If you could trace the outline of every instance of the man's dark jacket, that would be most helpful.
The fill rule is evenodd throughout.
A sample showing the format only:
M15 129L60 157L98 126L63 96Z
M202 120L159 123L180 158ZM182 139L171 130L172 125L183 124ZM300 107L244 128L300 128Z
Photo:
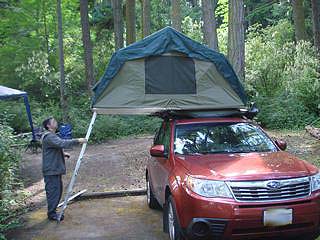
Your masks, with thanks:
M43 160L42 167L43 174L44 176L49 175L58 175L65 174L66 172L65 161L63 152L63 148L70 148L70 147L79 143L78 140L74 139L68 140L62 139L59 137L54 133L48 131L47 130L42 137L42 162Z

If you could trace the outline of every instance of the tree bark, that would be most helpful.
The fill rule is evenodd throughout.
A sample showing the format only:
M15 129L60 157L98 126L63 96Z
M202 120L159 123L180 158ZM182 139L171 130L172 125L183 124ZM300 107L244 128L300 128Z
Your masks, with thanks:
M136 41L136 25L135 6L135 0L126 0L126 41L127 45L128 45Z
M142 0L142 5L143 25L143 37L150 35L151 31L151 7L150 0Z
M202 0L202 8L203 24L204 38L207 45L214 50L219 51L218 44L217 30L217 26L215 16L215 11L217 4L217 0Z
M293 11L293 16L295 31L295 35L296 41L305 40L306 40L307 37L305 23L305 16L304 11L303 0L291 0Z
M318 0L311 0L312 4L312 13L313 27L314 41L314 45L316 48L319 55L320 53L320 1Z
M68 106L66 94L65 80L64 67L64 60L63 41L62 18L61 4L61 0L57 0L57 8L56 8L58 24L58 33L59 53L59 59L60 79L60 102L63 114L63 122L65 123L69 121L68 108Z
M181 26L181 13L180 0L172 0L171 19L172 17L172 27L181 32L182 31Z
M47 16L46 5L46 1L43 1L43 15L42 13L44 28L44 33L45 45L47 56L47 61L49 66L50 64L50 60L49 56L50 54L49 43L49 35L47 23L47 19L46 14Z
M88 0L80 0L80 14L81 18L82 34L82 39L84 50L84 56L85 70L87 85L88 91L91 95L92 93L92 88L94 84L94 79L93 62L92 49L92 45L90 35L90 30L88 12Z
M114 23L115 42L115 50L117 50L123 47L124 38L123 37L123 27L124 29L123 22L122 1L123 0L112 0L113 15Z
M245 65L245 43L244 20L244 4L243 0L229 0L229 12L228 19L229 23L228 28L228 58L240 80L244 81L245 77L244 67Z

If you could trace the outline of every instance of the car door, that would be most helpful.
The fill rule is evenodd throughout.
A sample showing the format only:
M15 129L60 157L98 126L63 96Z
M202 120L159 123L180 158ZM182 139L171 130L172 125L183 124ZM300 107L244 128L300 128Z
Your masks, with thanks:
M149 166L149 174L152 186L153 193L154 193L156 198L159 200L160 195L159 194L158 187L159 189L159 170L158 157L151 156L151 158ZM165 126L164 122L162 122L161 126L156 135L155 136L153 143L153 146L157 145L161 145L163 141L164 131L164 126Z
M158 196L157 198L161 204L164 204L165 192L165 188L167 184L168 180L168 177L170 169L170 160L169 162L170 156L170 139L171 133L170 122L168 121L164 122L163 129L163 134L159 140L161 141L160 144L164 145L164 151L166 156L162 157L156 157L157 171L157 192Z

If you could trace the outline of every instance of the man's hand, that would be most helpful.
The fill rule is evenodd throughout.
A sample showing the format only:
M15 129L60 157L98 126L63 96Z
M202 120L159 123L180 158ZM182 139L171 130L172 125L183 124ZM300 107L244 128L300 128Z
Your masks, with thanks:
M87 139L85 138L78 138L78 141L80 144L87 143Z
M64 151L64 157L66 158L70 158L70 154L69 153L65 153Z

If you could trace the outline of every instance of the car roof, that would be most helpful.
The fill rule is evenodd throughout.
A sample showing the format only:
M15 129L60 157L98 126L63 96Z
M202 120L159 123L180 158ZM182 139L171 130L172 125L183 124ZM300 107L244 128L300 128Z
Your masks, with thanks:
M224 118L192 118L180 119L176 119L174 120L176 124L185 124L202 123L220 123L227 122L225 123L240 122L251 122L250 120L241 118L239 117L228 117Z

